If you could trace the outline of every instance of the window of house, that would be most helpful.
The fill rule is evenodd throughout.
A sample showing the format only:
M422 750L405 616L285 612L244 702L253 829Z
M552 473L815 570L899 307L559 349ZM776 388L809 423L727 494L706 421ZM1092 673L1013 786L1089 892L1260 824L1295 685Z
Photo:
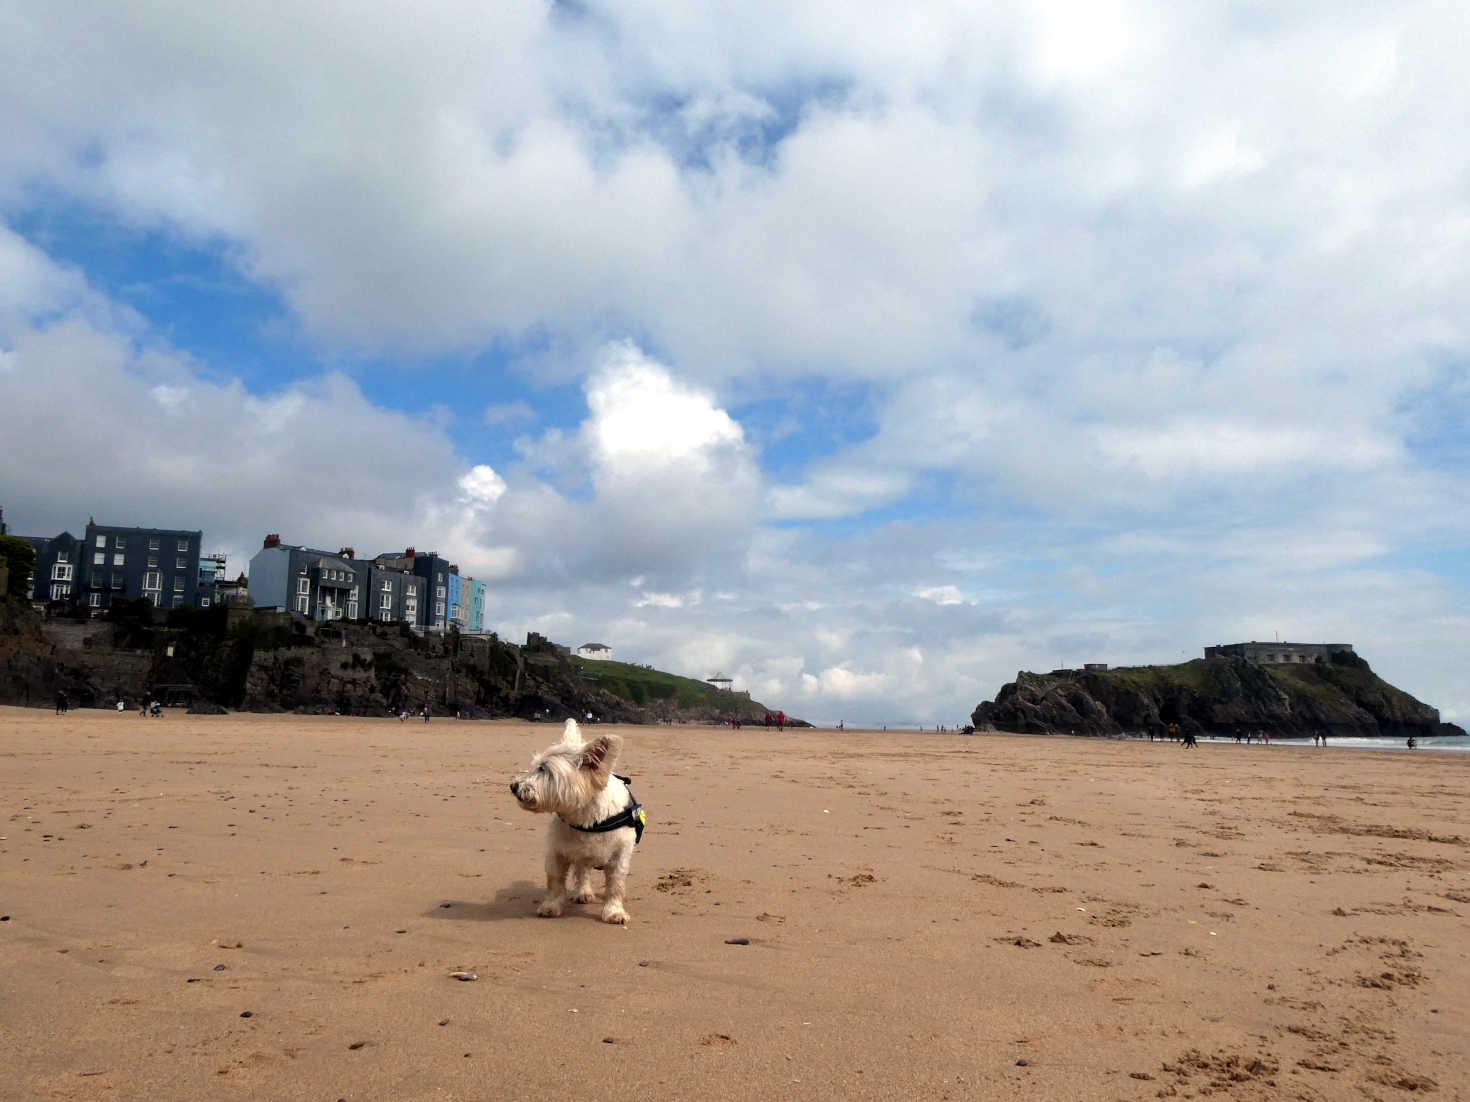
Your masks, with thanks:
M113 566L123 566L125 563L125 557L123 553L119 551L114 554L113 559Z
M393 587L391 580L383 580L382 587L383 592L391 592Z
M441 599L446 596L446 589L443 585L436 588L436 597Z
M210 607L211 599L207 596L201 596L199 599L199 606L202 608Z
M118 535L114 537L114 548L120 550L125 548L126 544L125 537Z
M353 600L348 602L347 611L347 615L349 619L356 619L358 615L358 606L357 601Z
M380 608L385 609L390 609L392 606L392 595L384 593L380 597Z
M380 621L385 622L389 622L391 619L391 611L385 607L384 609L380 610Z
M70 595L70 585L62 583L63 584L52 584L50 591L52 600L61 600Z
M188 567L188 563L186 558L181 556L176 559L176 569L181 570L186 570Z
M51 576L53 581L68 581L72 580L72 566L59 562L53 565Z
M106 556L105 552L97 551L99 552L94 552L93 563L98 566L105 565Z
M297 599L297 612L306 613L308 609L308 598L304 596L299 596Z
M148 541L148 549L151 551L156 551L160 549L160 541L158 537L150 537Z
M91 607L101 607L101 594L98 592L91 592L88 596L88 602Z
M145 590L157 590L161 588L161 575L157 572L149 572L144 575L142 587Z
M98 548L106 548L106 535L96 535L95 546Z
M309 594L310 588L310 581L306 578L302 578L298 580L298 594Z
M189 547L189 543L187 539L179 539L177 545L178 551L183 552L187 551Z
M123 573L115 570L111 572L111 588L116 589L123 589Z
M173 588L176 593L185 591L185 578L182 576L175 576L173 583Z
M436 617L443 619L445 610L445 604L441 601L436 603L435 608Z
M157 568L159 564L158 556L154 555L147 556L147 565L149 569Z
M65 550L58 550L56 554L56 558L58 562L65 563L69 561L69 552Z

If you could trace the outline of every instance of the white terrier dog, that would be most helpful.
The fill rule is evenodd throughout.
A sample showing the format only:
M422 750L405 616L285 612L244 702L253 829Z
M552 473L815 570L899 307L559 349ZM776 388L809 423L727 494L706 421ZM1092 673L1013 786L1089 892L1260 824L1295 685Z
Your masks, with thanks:
M510 790L524 810L551 813L545 841L546 895L536 911L541 917L559 917L569 896L579 904L594 901L591 872L596 868L605 872L604 905L600 916L605 923L626 924L630 918L624 908L625 885L631 859L646 822L645 814L628 787L628 779L611 773L621 748L621 737L610 733L585 744L575 719L567 719L561 741L536 755L528 771L510 783ZM568 872L574 879L568 892Z

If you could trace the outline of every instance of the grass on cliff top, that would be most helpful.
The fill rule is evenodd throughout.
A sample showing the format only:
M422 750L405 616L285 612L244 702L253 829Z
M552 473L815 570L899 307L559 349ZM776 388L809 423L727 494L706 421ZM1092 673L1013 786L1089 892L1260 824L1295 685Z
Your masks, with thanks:
M742 716L764 715L763 706L747 697L718 690L704 682L641 666L613 661L587 659L573 655L571 660L592 684L641 706L656 706L663 701L680 710L708 708L723 714L738 714Z
M1291 664L1262 664L1258 668L1283 688L1327 701L1367 694L1378 694L1388 700L1398 700L1410 708L1423 707L1422 702L1378 677L1364 661ZM1095 674L1143 691L1154 691L1170 687L1183 687L1206 695L1213 691L1206 659L1201 658L1174 665L1118 667Z
M1404 708L1413 709L1426 706L1406 692L1384 681L1365 664L1323 663L1319 664L1271 664L1261 667L1273 678L1287 687L1314 697L1328 699L1376 694L1389 701L1398 701Z
M1204 659L1200 658L1175 665L1158 665L1112 668L1106 671L1098 671L1098 676L1103 676L1143 692L1148 692L1170 687L1183 687L1199 692L1206 692L1209 686Z

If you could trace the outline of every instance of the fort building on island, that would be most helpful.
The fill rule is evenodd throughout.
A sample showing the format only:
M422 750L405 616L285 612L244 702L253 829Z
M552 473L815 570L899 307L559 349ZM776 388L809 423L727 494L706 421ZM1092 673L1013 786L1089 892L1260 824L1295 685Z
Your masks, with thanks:
M1349 643L1317 643L1261 642L1252 641L1203 648L1205 659L1234 657L1243 658L1255 664L1306 664L1328 661L1332 653L1342 651L1355 654L1353 645Z

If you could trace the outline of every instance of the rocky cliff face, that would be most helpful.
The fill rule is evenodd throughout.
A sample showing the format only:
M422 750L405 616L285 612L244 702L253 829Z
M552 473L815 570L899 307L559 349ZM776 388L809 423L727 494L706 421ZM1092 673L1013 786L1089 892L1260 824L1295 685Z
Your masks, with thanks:
M76 707L107 707L122 699L129 708L150 697L204 711L311 712L380 715L429 706L438 715L559 719L590 712L599 720L613 722L702 721L719 719L736 711L748 717L762 711L760 703L727 694L717 696L698 683L685 682L695 690L661 697L608 690L605 679L589 673L553 645L510 645L493 636L418 636L399 626L368 623L311 624L288 614L218 609L163 615L145 607L126 609L110 620L43 620L24 604L0 604L0 704L49 706L61 689Z
M1047 674L1019 673L1015 681L1004 686L993 701L981 702L971 717L977 730L1098 735L1165 731L1171 724L1197 735L1229 736L1262 729L1278 737L1308 737L1321 732L1333 737L1464 735L1462 728L1441 722L1437 711L1378 678L1361 658L1344 651L1328 662L1298 665L1256 665L1239 658L1197 660L1176 666L1123 668L1105 671L1070 671Z

